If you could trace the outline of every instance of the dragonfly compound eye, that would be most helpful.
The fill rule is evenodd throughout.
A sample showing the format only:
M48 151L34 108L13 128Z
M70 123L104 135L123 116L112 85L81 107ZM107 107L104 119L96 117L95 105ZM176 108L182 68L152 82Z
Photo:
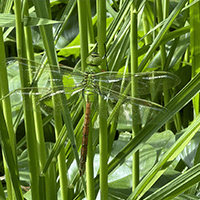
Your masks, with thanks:
M97 66L101 64L103 60L101 56L97 53L93 53L87 57L86 62L88 65Z

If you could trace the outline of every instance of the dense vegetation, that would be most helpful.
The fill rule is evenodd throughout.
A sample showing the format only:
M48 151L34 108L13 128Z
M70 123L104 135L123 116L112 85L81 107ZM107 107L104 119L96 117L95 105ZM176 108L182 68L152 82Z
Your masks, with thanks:
M157 199L199 199L199 150L199 128L200 124L199 107L199 90L200 86L199 57L200 4L198 0L110 0L104 1L100 0L30 1L8 0L1 3L0 31L0 60L1 64L0 81L1 85L0 134L2 157L0 161L1 167L0 200L28 199L52 200L59 199L93 199ZM87 68L86 59L92 51L98 51L103 61L101 65L102 72L101 78L106 79L120 77L120 73L124 73L119 89L114 92L108 90L106 95L101 90L105 85L100 85L96 92L98 99L91 105L91 112L87 161L85 174L81 177L78 169L84 121L85 104L84 91L77 85L80 92L73 93L75 89L69 88L72 74L76 75ZM146 73L149 83L144 82L136 84L135 78L145 75L141 73ZM119 98L123 104L131 102L131 107L117 108ZM124 83L129 85L129 94L123 87ZM37 104L45 98L45 103ZM79 80L73 79L73 85ZM126 121L130 118L130 124ZM145 87L148 92L144 93Z

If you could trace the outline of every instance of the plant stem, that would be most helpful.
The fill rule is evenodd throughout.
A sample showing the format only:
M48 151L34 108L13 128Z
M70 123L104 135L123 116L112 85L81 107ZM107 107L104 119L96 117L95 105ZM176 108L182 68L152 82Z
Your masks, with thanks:
M103 200L107 200L108 198L108 184L107 179L108 181L107 164L108 146L107 141L108 143L107 134L107 124L106 117L101 114L106 112L100 112L100 116L99 121L100 119L99 138L100 159L100 191L101 199ZM106 30L106 2L101 0L97 0L97 16L98 22L97 20L98 34L98 43L99 53L101 56L105 55L105 50ZM101 111L105 111L106 109L106 103L100 96L99 101L99 110ZM101 69L106 70L106 64L104 61L101 65Z
M161 66L162 70L166 70L163 68L165 67L166 59L165 44L161 44L160 46L161 54ZM161 23L163 21L162 2L160 1L156 1L158 18L158 23ZM169 91L165 89L165 85L163 89L164 93L164 104L166 105L169 101L170 100ZM172 129L171 128L171 123L167 122L165 125L165 129L168 130ZM160 31L160 28L159 29Z
M82 71L85 71L86 65L86 59L88 55L88 43L87 26L87 19L85 11L87 10L85 1L79 0L77 1L78 5L78 11L79 27L80 40L81 50L81 63Z
M16 156L16 148L15 136L13 128L12 118L11 105L10 100L11 99L7 98L3 100L1 105L4 113L5 120L7 125L8 131L9 136L12 149L12 152L14 156L15 162L15 164L17 159ZM7 76L8 77L6 69L5 56L5 52L3 40L3 35L2 28L0 28L0 53L1 51L0 58L0 63L3 63L0 65L1 69L0 77L1 89L1 97L2 97L9 93L8 80ZM6 178L6 183L7 189L8 199L13 200L15 199L15 192L13 189L8 167L3 153L3 159L4 167Z
M191 49L192 73L192 77L194 77L197 73L199 70L199 65L200 59L199 52L200 48L199 45L195 45L198 44L199 44L200 36L199 34L200 30L200 12L199 14L200 8L200 4L199 2L190 8L190 16L191 30L190 34L192 35L190 36L191 46L190 44ZM199 94L197 94L193 99L194 113L194 117L198 115L199 111ZM192 1L194 0L190 0L190 3L194 2Z
M34 124L33 114L30 108L32 108L32 104L31 99L28 95L23 95L23 103L24 113L25 127L26 133L27 145L29 160L30 177L31 185L31 189L32 199L39 199L39 166L38 159L37 146L35 133ZM24 38L23 25L21 19L21 2L17 0L15 0L14 3L15 7L16 25L16 31L17 47L17 51L18 57L25 57L25 49ZM25 73L29 70L24 70L25 66L20 65L19 63L20 74L21 86L23 87L27 87L30 82L28 73Z
M46 161L46 153L44 136L42 120L42 118L40 110L40 106L37 105L37 103L38 97L33 96L32 100L33 104L33 108L34 112L33 111L35 123L35 132L37 140L38 148L38 153L40 172L41 172L45 165ZM35 63L31 61L34 60L34 52L32 42L32 37L31 30L29 26L28 26L24 28L25 35L26 49L28 59L31 60L30 63L30 66L35 66ZM50 195L49 197L50 192L49 187L45 187L45 185L40 187L40 190L45 190L46 188L46 198L49 199L50 199ZM46 185L49 185L50 183L48 179L48 173L44 176ZM24 13L27 17L28 16L28 12L27 5L24 8ZM36 90L35 88L34 92L38 92L37 88ZM32 76L32 74L29 75Z
M131 19L130 36L130 40L131 58L131 73L137 73L138 71L138 53L137 47L138 49L137 36L137 11L136 4L134 1L131 6ZM132 168L132 183L133 185L132 188L133 191L138 184L139 182L139 151L137 151L134 155L133 153ZM134 77L135 76L132 76L131 83L131 93L132 97L137 97L137 83ZM139 132L140 126L136 124L132 124L132 133L133 139L137 134ZM132 106L132 110L139 109L135 106ZM133 114L136 111L132 111Z
M78 8L78 12L79 30L80 38L81 50L80 48L81 54L81 65L82 71L85 71L86 65L87 67L86 60L86 59L88 55L88 43L87 26L87 12L84 12L88 9L87 6L86 2L81 0L78 0L77 2ZM88 187L86 189L85 182L83 176L81 176L82 181L84 188L85 196L90 199L90 196L92 196L93 191L90 191ZM89 178L87 178L87 181L91 181L91 179ZM92 166L87 164L86 166L90 167ZM86 185L91 185L91 183L90 183ZM89 171L91 172L92 170L90 169ZM88 173L86 172L86 177ZM93 159L94 158L90 158L88 159ZM86 192L87 189L87 194ZM86 157L88 158L88 156ZM86 170L87 171L87 167Z
M45 26L40 26L40 29L42 37L46 52L50 65L58 65L55 49L52 30L52 26L51 25L47 25ZM60 153L58 157L58 166L59 170L60 180L61 195L62 199L67 199L68 197L68 187L67 170L65 164L65 158L64 147L62 147L60 151ZM61 103L63 103L61 95L60 96L56 95L55 94L52 98L53 105L54 109L55 131L56 135L56 140L59 136L60 132L62 128L62 121L61 114L59 110L56 110L56 103L61 101ZM49 18L49 15L46 3L45 1L41 1L35 0L34 3L36 10L37 16L40 17ZM60 77L56 77L56 73L51 72L53 73L50 74L50 78L60 80L56 84L58 84L62 85L62 79L61 81ZM51 85L53 89L53 92L57 92L54 83L51 82ZM66 109L69 114L69 111L66 107ZM63 113L66 114L68 113ZM70 124L70 119L69 122Z

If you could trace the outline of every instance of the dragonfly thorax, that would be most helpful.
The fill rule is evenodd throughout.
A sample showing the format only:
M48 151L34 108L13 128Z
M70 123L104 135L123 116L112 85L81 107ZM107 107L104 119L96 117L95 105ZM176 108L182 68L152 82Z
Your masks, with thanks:
M91 102L94 101L94 94L95 96L98 92L99 94L99 89L98 85L95 81L95 73L90 72L86 72L85 75L85 77L83 82L84 88L84 93L86 98L86 102L87 101Z
M97 73L101 72L101 70L98 66L94 66L88 65L85 70L86 73L91 74Z

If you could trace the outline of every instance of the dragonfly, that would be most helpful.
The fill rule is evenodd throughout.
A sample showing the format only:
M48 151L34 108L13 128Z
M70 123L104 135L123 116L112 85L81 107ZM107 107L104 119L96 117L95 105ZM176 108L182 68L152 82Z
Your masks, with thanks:
M140 73L135 73L135 74L120 72L103 71L98 67L105 59L95 52L89 55L86 61L87 65L84 73L80 70L65 66L59 66L59 71L57 66L53 66L49 67L33 61L29 62L22 58L10 58L7 62L9 66L18 65L20 64L26 66L26 70L31 73L36 77L38 73L37 69L43 67L43 76L34 79L37 80L37 86L33 84L29 87L12 89L8 96L17 95L31 95L37 96L37 103L44 109L51 105L47 103L49 99L56 95L65 94L70 105L75 100L72 98L79 94L85 97L86 104L85 109L85 116L82 137L82 143L79 167L80 176L84 175L87 152L89 128L91 109L91 105L95 100L95 96L99 96L112 105L116 105L120 102L117 112L118 112L118 116L121 116L127 125L132 123L139 124L143 124L144 113L148 113L148 121L152 119L155 115L164 108L160 105L149 100L141 99L151 93L160 91L174 87L180 83L179 77L169 72L160 71ZM137 92L138 98L131 97L131 82L133 78L137 87ZM56 93L55 91L50 83L60 82L61 79L61 84L56 84ZM59 109L62 111L60 102L56 102L55 109ZM50 71L56 74L56 78L50 78L49 75ZM115 118L115 114L110 114L110 118ZM128 117L127 112L130 113L132 117ZM20 96L19 99L20 103L22 97ZM37 91L33 90L37 87ZM137 109L132 109L132 106Z

